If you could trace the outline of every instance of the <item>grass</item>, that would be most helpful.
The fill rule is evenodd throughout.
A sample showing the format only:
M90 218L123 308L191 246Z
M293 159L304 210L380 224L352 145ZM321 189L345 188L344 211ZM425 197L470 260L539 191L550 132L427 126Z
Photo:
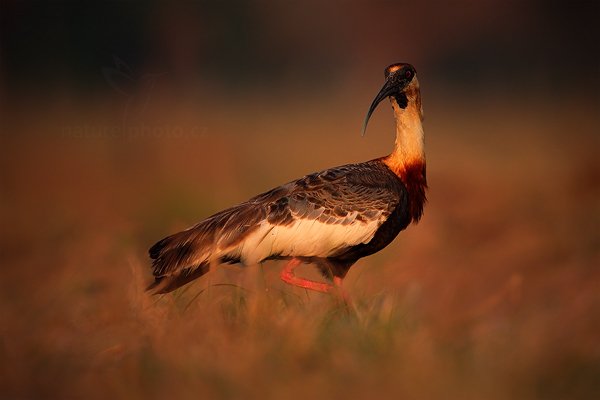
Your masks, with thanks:
M312 170L382 155L394 139L375 133L390 131L381 110L365 140L358 136L361 115L347 120L348 111L361 108L344 97L321 105L332 113L325 116L314 106L307 117L296 104L265 104L266 100L244 101L248 109L229 114L225 99L199 113L179 105L146 115L149 124L188 127L203 126L202 134L177 137L98 137L65 135L65 126L116 124L112 111L99 103L45 113L36 118L14 114L6 125L19 135L2 136L1 193L0 390L1 398L331 398L558 399L595 398L600 394L600 326L599 221L599 167L596 159L598 118L583 106L537 103L537 108L516 107L514 103L469 104L426 101L430 193L423 222L406 230L386 250L355 265L344 283L354 302L348 307L327 296L284 285L277 279L281 265L274 262L241 270L230 266L215 268L209 275L170 295L150 297L142 291L150 278L146 250L154 241L224 207ZM242 121L252 128L253 135L237 134ZM316 272L305 266L301 273L316 278ZM264 109L271 110L272 119L264 118Z

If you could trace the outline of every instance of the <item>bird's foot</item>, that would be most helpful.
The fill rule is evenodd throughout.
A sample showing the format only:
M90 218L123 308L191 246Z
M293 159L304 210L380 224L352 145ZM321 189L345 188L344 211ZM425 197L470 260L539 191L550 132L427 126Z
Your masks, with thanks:
M333 277L333 285L328 283L318 282L295 276L294 271L301 263L301 261L297 259L291 259L281 272L280 278L288 284L315 291L332 294L336 296L340 302L347 306L351 306L351 300L347 293L342 286L342 278L338 277Z
M286 264L284 268L281 272L280 276L283 281L291 285L324 293L330 293L334 287L333 285L321 282L318 282L303 278L297 277L294 273L294 269L298 267L301 263L300 259L293 258Z

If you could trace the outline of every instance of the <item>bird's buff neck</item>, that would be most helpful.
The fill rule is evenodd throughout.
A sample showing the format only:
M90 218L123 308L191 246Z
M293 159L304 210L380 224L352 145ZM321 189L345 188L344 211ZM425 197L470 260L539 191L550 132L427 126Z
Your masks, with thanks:
M426 197L427 184L426 175L426 167L424 147L424 133L422 125L422 112L419 92L417 87L413 93L407 93L408 103L404 109L399 106L395 98L391 97L396 123L396 139L394 151L388 156L383 158L383 162L400 178L408 190L410 214L413 221L418 222L422 215Z
M391 101L396 122L396 138L394 151L383 160L397 175L401 176L405 170L413 165L425 165L424 138L424 133L422 125L422 114L420 102L420 98L409 98L407 107L403 109L398 104L396 100L392 96Z

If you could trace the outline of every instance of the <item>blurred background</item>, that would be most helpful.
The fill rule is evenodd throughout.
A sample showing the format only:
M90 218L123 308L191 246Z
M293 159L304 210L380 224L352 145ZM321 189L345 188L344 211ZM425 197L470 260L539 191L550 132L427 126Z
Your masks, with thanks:
M594 1L331 1L151 1L147 2L1 1L0 12L0 398L255 398L348 397L589 399L600 396L600 162L600 97L599 4ZM278 280L279 263L266 263L261 269L224 267L175 294L152 300L142 293L151 276L145 250L161 238L265 190L317 170L388 154L394 142L393 117L384 103L372 118L365 138L359 132L369 104L383 83L383 69L393 62L409 62L417 68L423 97L430 192L424 218L379 254L356 263L345 282L356 304L351 314L342 313L328 297L285 286Z

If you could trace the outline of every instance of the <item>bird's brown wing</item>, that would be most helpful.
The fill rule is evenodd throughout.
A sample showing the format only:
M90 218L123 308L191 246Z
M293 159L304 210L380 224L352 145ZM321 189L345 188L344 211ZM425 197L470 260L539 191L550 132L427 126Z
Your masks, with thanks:
M291 183L288 194L272 201L268 204L266 221L260 229L250 235L261 237L262 241L252 241L254 248L241 250L241 257L256 261L276 256L327 257L346 247L369 241L402 200L406 198L403 186L397 177L382 164L375 161L341 166L310 175Z
M367 222L380 217L387 218L401 200L401 190L398 179L383 165L373 162L368 163L353 164L330 169L317 174L310 175L296 182L295 189L290 196L290 210L296 218L310 218L318 214L318 219L324 223L339 224L350 224L349 216L355 213L355 219L360 222Z

